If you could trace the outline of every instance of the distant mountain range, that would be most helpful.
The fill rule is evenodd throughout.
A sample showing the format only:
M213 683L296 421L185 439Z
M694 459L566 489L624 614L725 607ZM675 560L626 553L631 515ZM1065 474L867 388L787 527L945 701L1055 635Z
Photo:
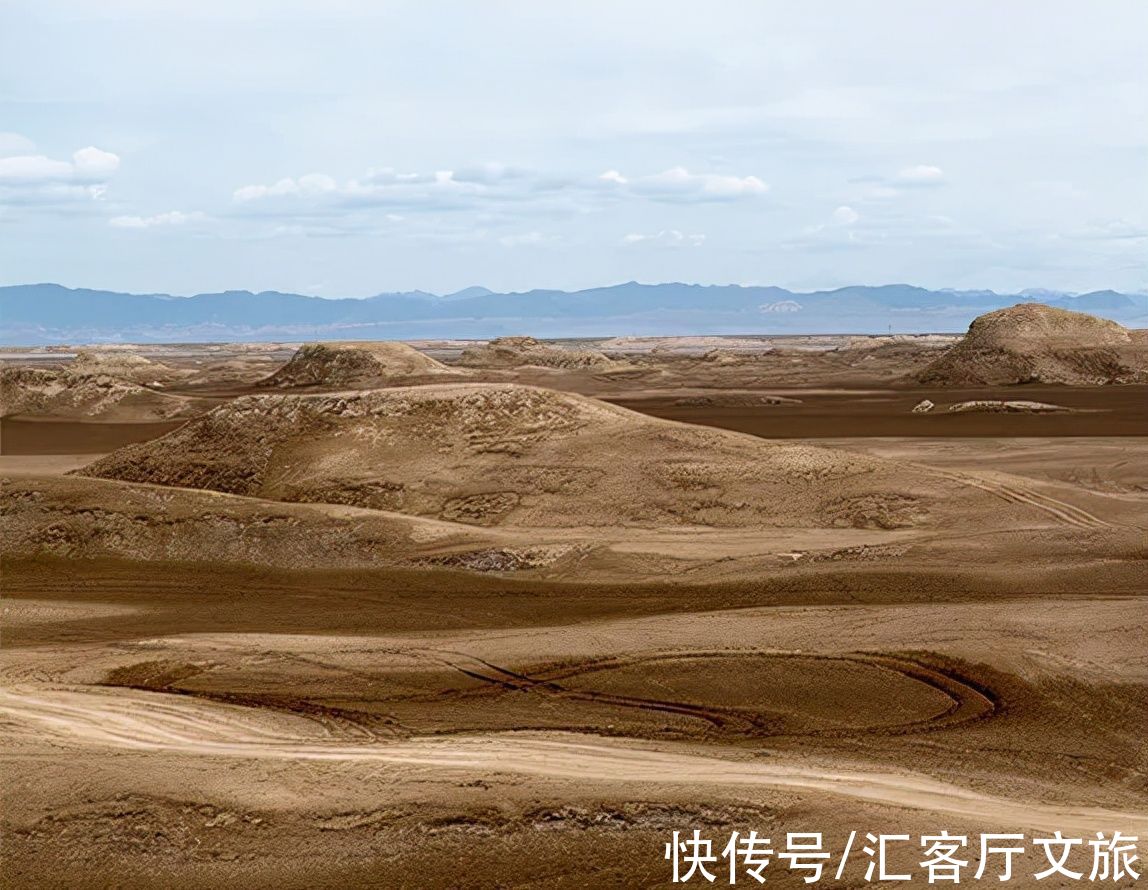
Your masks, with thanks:
M673 283L651 285L628 283L579 291L537 290L521 293L497 293L478 286L443 296L421 292L387 293L364 299L327 299L289 293L232 291L183 297L67 288L53 283L0 287L0 344L21 345L117 342L287 341L310 339L380 339L481 338L512 334L557 337L631 335L960 332L979 314L1028 300L1103 316L1132 327L1148 327L1148 294L1105 290L1076 295L1040 289L1002 295L991 291L930 290L908 285L858 286L802 294L777 287L708 286Z

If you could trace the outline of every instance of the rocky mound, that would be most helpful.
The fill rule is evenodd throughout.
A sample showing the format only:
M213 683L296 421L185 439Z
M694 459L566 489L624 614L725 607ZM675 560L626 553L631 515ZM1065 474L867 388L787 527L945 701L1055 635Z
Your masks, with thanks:
M978 493L923 470L874 458L800 445L769 442L740 434L663 421L581 396L514 384L455 384L399 388L332 395L275 395L245 397L220 407L163 437L119 450L77 472L88 476L213 490L276 500L350 505L473 524L537 527L698 525L735 527L832 525L891 528L927 522L931 508Z
M701 361L709 364L720 365L737 365L747 360L748 356L730 350L718 348L714 348L709 350L702 355Z
M484 530L404 516L340 506L287 504L220 495L214 492L167 489L80 477L19 476L0 480L0 530L8 557L38 557L46 555L76 559L113 558L146 561L241 563L305 569L364 567L386 565L434 565L478 571L512 571L552 567L572 550L563 544L514 546Z
M178 376L174 370L163 364L132 353L85 350L78 352L75 358L68 366L68 370L76 374L85 375L102 375L144 384L162 382L174 376Z
M314 343L306 344L298 350L287 364L257 385L268 388L287 388L311 386L320 386L337 388L359 386L366 384L383 385L399 380L423 376L456 373L439 362L404 343L385 341Z
M802 404L802 400L763 393L743 392L728 392L724 393L700 394L679 397L673 400L672 405L684 407L703 407L726 408L781 406L794 406Z
M527 336L514 336L495 339L483 345L465 349L457 362L461 365L478 368L499 369L532 366L563 369L590 369L598 371L610 369L618 364L603 353L595 350L567 348L549 345Z
M932 385L1002 385L1032 383L1081 385L1132 382L1145 376L1146 366L1142 350L1137 348L1127 330L1114 322L1084 314L1027 302L983 315L973 321L965 338L915 375L916 382Z
M1071 413L1073 409L1058 405L1033 401L1019 400L975 400L958 403L950 406L948 410L952 412L965 413L1024 413L1035 414L1058 413Z
M190 403L182 397L153 391L126 380L102 374L81 374L62 368L5 368L0 371L0 416L31 416L112 421L147 421L167 419L183 415L190 410Z

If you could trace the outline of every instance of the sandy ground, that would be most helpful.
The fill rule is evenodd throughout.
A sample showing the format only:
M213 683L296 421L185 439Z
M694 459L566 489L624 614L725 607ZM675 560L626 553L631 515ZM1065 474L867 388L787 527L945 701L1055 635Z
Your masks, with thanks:
M1077 434L1017 435L1016 424L1043 418L990 419L951 435L871 433L902 423L908 393L857 380L868 407L804 429L816 444L919 466L986 497L977 510L923 528L474 528L458 532L466 547L509 548L540 541L586 548L580 562L518 571L468 571L417 562L444 545L414 541L409 564L339 563L317 549L308 567L229 561L218 539L177 561L136 553L144 540L128 521L149 509L144 495L73 492L66 472L89 462L111 441L146 439L164 430L83 430L32 421L0 459L0 470L33 518L69 546L5 554L1 679L4 886L19 887L591 887L669 885L663 850L673 831L703 830L720 849L732 831L757 830L781 846L788 831L820 831L838 857L852 832L908 833L914 838L891 853L893 866L918 871L920 833L1148 834L1148 610L1143 567L1148 475L1143 434L1082 427ZM215 496L213 511L253 520L282 509L303 535L350 510ZM1130 389L1060 394L1113 414L1132 432L1144 419ZM1032 850L1017 860L1012 886L1055 886L1031 877L1047 863ZM834 883L835 857L825 883L864 884L864 859L850 860ZM768 873L771 886L803 887L802 874L775 864ZM78 550L74 532L91 526L120 530ZM739 408L747 422L765 424L777 407ZM656 415L676 395L668 390L645 406ZM704 409L695 421L741 428ZM794 395L817 409L819 384ZM383 529L415 521L378 517ZM1073 862L1088 875L1087 850Z

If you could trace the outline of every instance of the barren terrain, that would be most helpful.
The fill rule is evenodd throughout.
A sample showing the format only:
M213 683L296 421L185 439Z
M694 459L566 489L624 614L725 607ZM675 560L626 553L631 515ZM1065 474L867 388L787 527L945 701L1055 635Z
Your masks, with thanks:
M756 830L783 846L786 831L821 831L838 852L850 833L1148 833L1148 609L1143 576L1148 510L1148 385L926 384L919 376L952 341L938 338L779 344L674 340L427 345L361 354L314 348L287 374L291 349L189 346L146 355L170 370L162 380L138 382L141 363L120 361L149 399L178 400L180 416L91 415L85 402L3 412L0 529L5 543L0 705L5 887L592 887L669 885L664 848L673 831L703 830L720 848L733 830ZM948 411L968 400L1029 400L1072 409L1052 414ZM1038 852L1018 860L1013 884L1026 887L1045 862ZM10 354L5 365L61 368L71 359ZM804 886L801 873L773 865L770 886ZM921 850L903 846L893 864L915 869ZM861 861L846 868L841 887L863 884Z

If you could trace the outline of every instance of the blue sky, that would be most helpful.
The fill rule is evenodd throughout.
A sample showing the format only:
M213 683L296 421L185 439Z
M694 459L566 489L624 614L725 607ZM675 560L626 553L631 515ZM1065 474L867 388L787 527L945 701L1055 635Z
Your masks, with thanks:
M5 0L0 9L0 283L55 281L74 286L181 293L232 288L276 289L335 296L413 289L447 292L477 283L499 290L587 287L626 280L777 284L797 289L904 281L929 287L1148 289L1148 2L891 2L713 2L386 2L382 0Z

